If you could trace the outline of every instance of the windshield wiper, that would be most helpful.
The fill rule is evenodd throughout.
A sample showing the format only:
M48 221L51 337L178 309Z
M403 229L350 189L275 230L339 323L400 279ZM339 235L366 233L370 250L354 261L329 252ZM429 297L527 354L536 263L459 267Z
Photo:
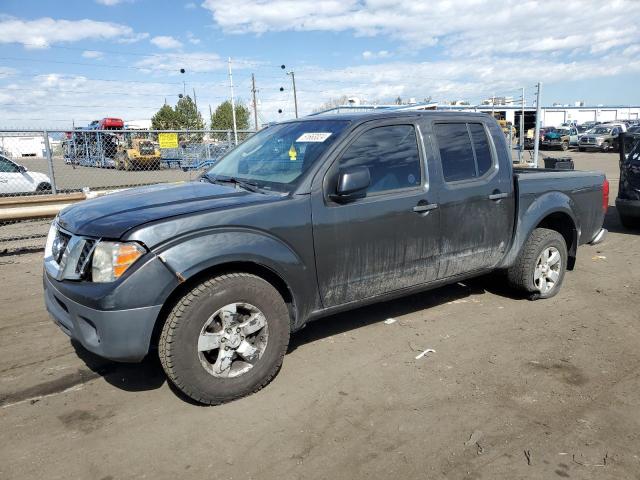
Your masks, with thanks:
M208 174L204 174L203 177L212 183L220 183L222 184L227 183L231 183L240 187L246 190L256 193L264 193L257 184L250 182L245 181L234 177L218 177L212 176Z

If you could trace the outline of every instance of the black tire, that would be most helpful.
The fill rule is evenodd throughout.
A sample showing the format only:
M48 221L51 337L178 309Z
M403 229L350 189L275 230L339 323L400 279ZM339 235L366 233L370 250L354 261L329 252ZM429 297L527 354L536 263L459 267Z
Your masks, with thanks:
M630 230L639 229L640 227L640 221L638 218L634 217L627 216L620 214L619 215L619 216L621 223L625 228Z
M255 275L244 273L232 273L211 278L199 284L181 298L169 314L163 327L158 346L161 363L170 381L180 390L199 403L211 405L224 403L257 392L269 383L279 371L288 346L290 331L290 323L288 309L281 295L270 283ZM200 362L197 350L198 338L203 327L211 315L224 306L236 302L244 302L252 304L262 312L266 318L268 333L268 341L263 354L247 372L232 378L216 377L209 373Z
M561 150L563 151L567 151L569 148L569 143L567 142L562 142L561 146Z
M610 150L610 146L608 142L604 142L601 147L601 151L604 152L608 152Z
M556 231L543 228L537 228L531 233L517 259L513 266L508 269L508 280L510 285L514 288L522 292L530 294L530 299L534 300L554 297L560 289L565 275L568 258L567 247L563 236ZM544 293L541 292L534 282L534 272L539 258L544 250L550 247L555 247L560 254L561 262L558 280L555 283L551 289Z
M50 184L45 182L38 184L36 188L36 192L51 192L52 188Z
M580 152L584 152L585 150L585 148L579 147L578 150Z

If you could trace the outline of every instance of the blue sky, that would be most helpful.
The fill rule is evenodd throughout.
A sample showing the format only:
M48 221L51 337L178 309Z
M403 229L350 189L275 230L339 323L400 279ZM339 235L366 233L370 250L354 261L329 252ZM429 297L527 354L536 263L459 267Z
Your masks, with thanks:
M103 116L117 116L128 120L147 119L166 101L173 104L185 87L189 95L195 88L200 109L206 112L229 97L226 57L232 57L235 94L247 103L250 99L250 76L255 73L259 94L258 108L262 122L293 117L293 102L290 80L281 64L296 72L300 112L308 113L330 99L353 95L367 101L383 103L398 97L443 101L460 99L477 102L492 95L517 97L522 86L530 102L536 81L544 82L543 103L585 101L590 104L640 104L637 76L640 69L640 2L617 0L612 2L509 0L469 0L465 2L397 0L219 0L182 1L153 0L16 1L4 0L0 8L0 105L3 127L47 126L65 128L74 120L78 125ZM554 10L573 13L557 15Z

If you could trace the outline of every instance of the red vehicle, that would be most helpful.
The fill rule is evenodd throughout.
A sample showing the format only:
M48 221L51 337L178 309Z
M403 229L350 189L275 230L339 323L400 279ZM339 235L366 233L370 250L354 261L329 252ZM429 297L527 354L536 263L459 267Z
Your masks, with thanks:
M124 122L122 119L118 118L105 117L98 121L91 122L93 126L95 123L95 129L102 130L115 130L124 129Z

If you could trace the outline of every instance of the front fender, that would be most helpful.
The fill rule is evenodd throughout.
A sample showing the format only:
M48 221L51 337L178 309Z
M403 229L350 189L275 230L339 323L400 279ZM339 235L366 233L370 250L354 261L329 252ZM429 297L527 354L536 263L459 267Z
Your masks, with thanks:
M499 267L500 268L506 268L512 266L522 249L526 241L537 226L547 217L555 213L560 213L565 214L573 221L574 231L573 248L577 247L580 232L580 228L575 215L575 206L573 201L568 195L555 191L543 194L538 197L523 210L522 199L518 213L514 235L511 247ZM575 251L569 252L570 256L575 256Z
M217 228L210 230L192 233L187 237L177 238L158 248L155 252L167 266L185 281L210 268L232 263L248 263L265 267L281 278L288 287L298 308L313 304L314 295L317 291L313 269L308 267L294 249L283 240L267 232L236 227L234 228ZM304 317L306 312L298 311L297 318Z

